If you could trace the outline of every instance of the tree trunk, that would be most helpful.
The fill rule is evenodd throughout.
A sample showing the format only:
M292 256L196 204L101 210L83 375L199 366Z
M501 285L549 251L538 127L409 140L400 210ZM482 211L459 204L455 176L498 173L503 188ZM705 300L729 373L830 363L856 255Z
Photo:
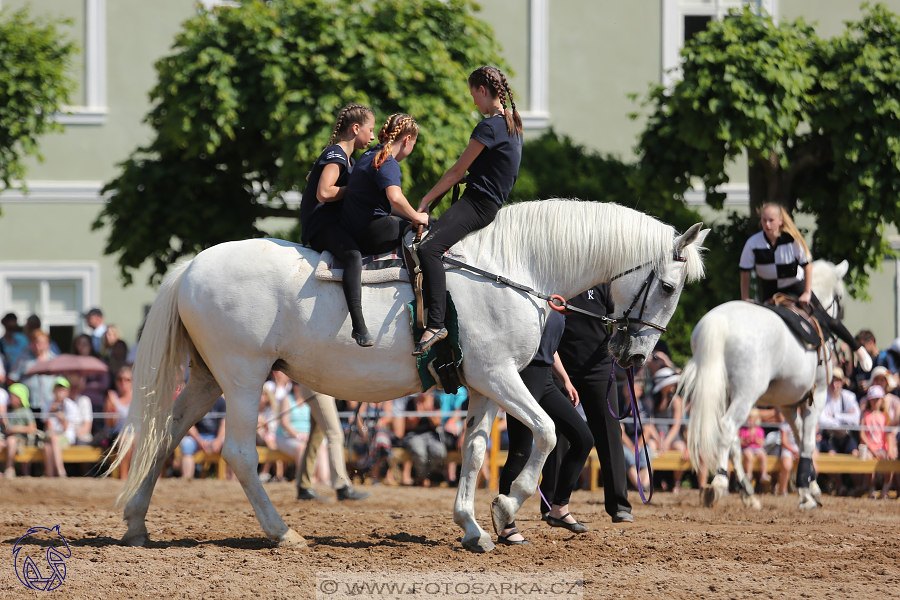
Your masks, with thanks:
M767 157L759 157L750 161L748 176L750 199L751 218L758 214L763 204L770 202L778 203L791 213L796 207L796 198L791 189L796 172L794 168L786 169L782 168L777 154L771 151Z

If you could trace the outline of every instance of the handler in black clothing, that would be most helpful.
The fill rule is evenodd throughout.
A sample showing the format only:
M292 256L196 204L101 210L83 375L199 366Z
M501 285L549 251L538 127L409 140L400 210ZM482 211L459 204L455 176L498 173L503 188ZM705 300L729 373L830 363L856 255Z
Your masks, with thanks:
M620 423L610 414L606 399L610 373L614 361L608 350L609 333L601 320L574 312L567 316L565 331L558 350L558 354L579 396L591 432L593 436L602 471L606 510L614 522L632 522L631 505L627 497L627 479ZM569 301L573 306L601 315L613 314L615 307L611 296L609 283L603 283L588 290ZM610 404L614 407L619 407L617 391L614 385L610 391Z

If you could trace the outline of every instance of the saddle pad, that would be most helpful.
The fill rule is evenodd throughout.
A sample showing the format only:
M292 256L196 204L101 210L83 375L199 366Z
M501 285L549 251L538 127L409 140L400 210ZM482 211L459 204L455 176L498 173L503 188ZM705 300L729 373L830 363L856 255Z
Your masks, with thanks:
M449 292L447 292L447 311L444 325L448 332L448 336L441 343L449 343L456 367L459 368L463 359L463 355L460 343L458 315ZM436 345L432 345L423 355L416 357L417 369L422 386L422 391L424 392L436 386L439 378L432 364L437 357ZM415 302L411 302L406 304L410 314L410 324L414 340L419 340L424 331L416 326L416 311Z
M399 245L395 250L379 255L368 255L363 257L362 284L375 284L396 281L410 282L403 260ZM342 281L343 273L343 266L340 261L329 252L321 252L320 260L315 271L315 277L320 280L327 281ZM465 256L457 248L451 248L446 254L461 262L465 262ZM459 268L443 262L445 270ZM412 239L413 234L411 231L407 236L407 242Z
M808 321L785 306L770 305L766 304L764 306L779 315L791 331L808 350L818 349L820 345L820 339L813 327Z

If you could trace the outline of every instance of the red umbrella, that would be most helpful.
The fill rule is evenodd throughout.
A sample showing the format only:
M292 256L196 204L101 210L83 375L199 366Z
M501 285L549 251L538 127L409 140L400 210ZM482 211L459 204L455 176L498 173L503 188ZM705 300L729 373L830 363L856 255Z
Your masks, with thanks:
M53 374L59 374L71 372L78 372L83 374L100 373L105 373L109 371L108 366L101 360L92 356L87 356L68 354L62 354L50 360L37 363L27 370L25 375Z

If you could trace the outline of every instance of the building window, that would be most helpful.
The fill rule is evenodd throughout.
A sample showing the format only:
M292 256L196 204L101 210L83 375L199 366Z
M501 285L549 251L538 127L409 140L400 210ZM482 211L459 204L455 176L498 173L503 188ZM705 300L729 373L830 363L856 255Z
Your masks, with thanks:
M35 314L41 319L42 327L64 352L68 351L75 336L83 331L84 325L82 315L85 311L99 304L99 266L95 263L54 263L32 262L0 263L0 314L15 313L21 326L29 315Z
M723 19L731 10L749 6L777 17L777 0L662 0L662 69L661 80L664 85L669 86L680 76L678 70L680 59L680 54L685 42L691 39L698 33L704 30L710 21Z
M83 105L65 106L63 112L57 113L54 117L56 121L65 125L99 125L105 123L108 114L106 82L107 78L106 7L106 0L84 0L84 41L82 51L75 59L84 58Z

